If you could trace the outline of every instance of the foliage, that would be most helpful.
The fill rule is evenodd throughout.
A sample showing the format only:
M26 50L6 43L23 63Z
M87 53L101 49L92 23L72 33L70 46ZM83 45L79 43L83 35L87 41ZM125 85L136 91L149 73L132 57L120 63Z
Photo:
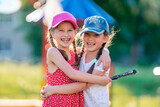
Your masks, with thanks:
M38 23L30 23L26 21L26 16L33 11L34 11L34 10L31 4L28 3L27 0L24 0L22 3L22 7L20 11L21 15L21 25L16 29L19 31L24 31L25 33L25 38L23 39L27 40L25 41L31 44L33 48L33 53L34 57L39 57L40 59L41 54L42 38L42 25Z
M133 65L136 64L147 65L160 63L160 41L159 43L160 37L160 29L159 31L160 24L160 20L159 22L160 17L159 13L160 9L160 2L157 0L94 0L96 3L112 16L114 17L117 22L115 31L116 30L120 30L116 35L116 36L113 41L113 46L109 47L111 55L112 60L113 62L117 62L123 64ZM29 23L25 21L25 18L27 14L31 13L34 9L33 9L31 4L29 4L27 0L23 0L22 2L22 6L21 11L23 15L22 16L22 24L19 28L22 30L26 31L26 36L25 40L30 43L33 47L34 52L34 56L36 56L40 57L41 53L42 29L42 25L38 23Z
M112 60L118 62L129 64L127 63L133 64L137 63L141 64L146 65L160 62L160 42L159 44L160 36L160 29L159 31L160 24L160 20L159 22L160 17L159 13L160 9L160 2L157 0L152 0L154 1L148 0L99 0L93 0L107 12L116 19L117 23L116 28L121 30L120 31L117 35L114 41L115 42L111 48L110 48ZM118 52L118 57L117 55Z

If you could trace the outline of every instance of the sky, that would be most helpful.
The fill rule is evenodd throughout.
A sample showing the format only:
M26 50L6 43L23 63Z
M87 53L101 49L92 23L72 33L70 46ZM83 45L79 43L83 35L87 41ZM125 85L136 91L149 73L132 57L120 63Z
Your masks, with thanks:
M0 0L0 13L5 14L10 14L15 12L19 10L21 6L21 1L19 0Z

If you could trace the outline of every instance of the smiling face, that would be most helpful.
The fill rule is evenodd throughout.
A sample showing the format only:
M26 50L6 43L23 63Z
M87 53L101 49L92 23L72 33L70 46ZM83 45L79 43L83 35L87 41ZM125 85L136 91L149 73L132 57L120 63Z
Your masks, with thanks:
M60 49L69 49L69 47L73 41L76 33L74 28L72 24L69 22L63 22L61 23L55 28L53 32L50 32L55 40L56 40L57 44L57 47Z
M101 47L103 43L107 42L108 38L108 36L104 36L104 34L99 35L95 33L91 32L85 32L83 38L83 42L87 52L96 52L97 51L98 52Z

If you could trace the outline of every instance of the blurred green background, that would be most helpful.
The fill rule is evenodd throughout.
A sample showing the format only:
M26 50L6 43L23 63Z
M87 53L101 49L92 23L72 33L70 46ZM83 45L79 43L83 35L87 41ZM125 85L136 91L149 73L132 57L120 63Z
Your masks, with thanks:
M112 107L160 107L160 76L155 76L153 73L153 69L158 66L160 66L160 4L160 0L94 0L96 3L113 17L114 17L117 22L115 26L115 30L119 30L114 39L112 44L109 48L112 61L114 65L114 73L119 74L133 69L137 69L138 73L134 76L123 78L117 80L112 82L112 101L111 103ZM28 1L32 0L23 0L21 9L18 11L20 14L19 25L15 29L16 32L24 32L23 38L26 43L31 45L32 49L32 59L29 59L17 61L9 59L4 58L0 56L0 99L40 99L40 93L41 83L43 79L41 61L41 57L42 35L43 31L42 24L38 23L27 23L25 17L34 10L33 5ZM0 14L0 18L8 15L6 14Z

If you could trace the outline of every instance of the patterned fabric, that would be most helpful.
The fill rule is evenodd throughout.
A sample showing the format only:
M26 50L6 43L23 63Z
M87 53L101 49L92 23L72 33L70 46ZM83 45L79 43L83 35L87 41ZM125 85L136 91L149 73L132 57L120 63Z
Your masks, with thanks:
M84 101L83 92L78 92L80 93L70 94L65 95L59 94L55 94L50 96L44 101L42 106L45 107L84 107ZM75 82L66 75L65 75L63 71L62 72L59 68L52 74L50 74L47 69L47 73L46 71L47 78L46 76L47 80L47 84L50 85L60 85L67 84ZM75 61L75 56L74 52L70 51L71 55L71 60L68 61L68 62L74 69L78 69L77 67L72 65Z

